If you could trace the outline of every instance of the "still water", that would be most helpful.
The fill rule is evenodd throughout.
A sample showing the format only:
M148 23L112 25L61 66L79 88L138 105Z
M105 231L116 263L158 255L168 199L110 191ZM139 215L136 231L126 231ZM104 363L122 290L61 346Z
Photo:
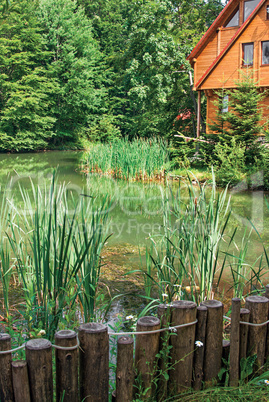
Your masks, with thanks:
M140 263L139 250L143 250L149 240L149 236L157 236L163 226L162 217L162 197L165 191L169 191L168 187L160 183L150 183L146 184L133 182L116 181L110 177L81 173L80 163L82 152L62 151L53 151L44 153L26 154L0 154L0 181L2 188L9 182L8 189L14 198L19 200L19 186L31 189L31 182L44 186L49 184L53 171L57 169L58 185L64 182L73 198L78 199L83 195L88 195L98 200L107 195L112 199L110 210L110 220L109 233L112 234L104 251L105 266L104 271L110 285L121 288L121 283L125 290L131 290L133 285L124 274L128 270L138 268ZM239 244L245 230L249 231L253 224L259 233L260 240L254 229L248 249L250 261L254 261L262 252L262 242L267 247L269 236L269 212L265 201L266 195L261 191L246 191L244 183L230 191L232 211L229 227L230 232L237 226L239 227L236 240ZM170 182L172 190L176 191L179 185L178 181Z

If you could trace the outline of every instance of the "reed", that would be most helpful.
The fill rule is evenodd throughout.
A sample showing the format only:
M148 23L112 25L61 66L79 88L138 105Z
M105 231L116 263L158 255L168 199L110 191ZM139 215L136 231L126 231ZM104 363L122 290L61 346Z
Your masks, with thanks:
M73 200L73 209L68 208L67 195L65 186L57 186L54 176L49 189L42 189L33 185L31 193L21 190L24 207L21 213L17 211L19 224L11 225L12 232L9 236L9 241L13 252L16 258L16 267L23 286L24 298L26 309L24 314L28 322L28 329L40 327L45 330L47 338L52 339L60 321L68 316L69 312L77 309L76 303L80 298L82 309L82 316L93 319L95 298L100 274L100 254L104 240L103 234L108 212L108 204L105 198L101 207L95 207L93 198L82 198L79 203Z
M209 187L205 186L193 186L191 176L184 190L180 187L176 194L171 191L165 190L163 196L163 233L157 237L151 237L154 250L151 256L157 279L151 274L152 282L158 286L160 300L164 302L164 296L169 301L191 295L194 300L199 301L212 298L215 286L220 282L226 261L226 255L223 242L230 215L230 207L227 189L217 194L215 182Z
M127 180L144 180L161 179L165 176L165 171L169 170L169 162L170 158L167 141L159 139L137 139L130 141L124 139L118 140L114 142L106 144L97 144L93 145L89 152L82 158L82 169L86 172L94 172L111 175L116 178Z

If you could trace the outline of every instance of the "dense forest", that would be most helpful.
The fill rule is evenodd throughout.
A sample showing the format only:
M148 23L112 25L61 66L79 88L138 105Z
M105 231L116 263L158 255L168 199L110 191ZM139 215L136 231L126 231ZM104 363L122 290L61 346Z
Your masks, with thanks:
M86 141L108 141L121 137L150 137L158 135L165 137L171 136L184 124L191 132L195 124L194 102L190 90L190 67L185 58L219 13L223 6L220 0L140 0L11 0L2 0L0 16L0 151L23 151L72 146L83 147Z

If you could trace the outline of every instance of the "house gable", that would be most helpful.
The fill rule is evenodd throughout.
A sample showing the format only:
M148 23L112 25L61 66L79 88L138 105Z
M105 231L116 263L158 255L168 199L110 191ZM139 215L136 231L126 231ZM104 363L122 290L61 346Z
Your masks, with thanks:
M244 26L226 46L221 54L215 59L214 63L208 72L200 80L197 84L197 89L203 89L232 88L236 86L234 82L240 79L240 70L246 71L246 69L253 70L253 77L254 81L259 83L259 86L269 86L269 65L262 65L262 41L269 41L269 20L265 19L266 3L264 4L249 23ZM250 66L244 65L244 58L243 49L246 44L252 44L253 48L253 64Z
M240 42L245 44L248 37L250 42L255 43L256 51L257 52L257 47L262 46L257 43L267 39L266 27L269 33L269 19L266 18L266 8L269 4L269 0L253 0L249 2L242 0L231 0L220 14L204 36L194 49L188 58L191 64L194 68L194 85L195 89L220 88L226 80L227 86L231 87L231 79L238 79L238 70L241 66L242 56L242 52ZM251 3L252 11L248 18L244 17L244 8L249 6ZM255 58L257 64L257 57L260 57L261 50L259 48ZM232 26L235 20L238 26ZM234 68L236 74L230 70ZM237 13L237 18L232 18ZM231 19L233 23L228 24ZM267 67L262 66L265 71ZM224 63L222 59L227 59ZM221 65L221 70L218 66ZM220 71L215 72L216 69ZM260 75L267 75L263 73ZM256 68L256 65L252 67Z

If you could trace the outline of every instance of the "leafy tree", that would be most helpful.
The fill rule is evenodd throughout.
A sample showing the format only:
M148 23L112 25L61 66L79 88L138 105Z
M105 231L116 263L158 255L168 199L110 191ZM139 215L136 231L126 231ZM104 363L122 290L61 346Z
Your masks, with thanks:
M90 136L92 129L95 133L100 118L107 112L105 107L106 91L105 85L106 77L105 68L97 41L93 38L91 23L85 14L83 8L78 6L76 1L70 0L40 0L39 18L44 30L44 37L51 55L51 59L48 65L49 74L57 83L56 94L52 108L52 112L56 119L55 128L57 135L57 142L73 138L75 133L79 135L86 133Z
M266 95L265 93L259 93L252 75L249 71L247 74L242 74L241 80L237 81L235 89L218 91L218 100L216 106L216 119L214 123L210 125L210 129L218 134L213 143L219 142L223 145L231 143L231 139L234 138L236 144L242 143L245 147L245 164L250 165L255 163L255 158L259 158L261 152L261 148L258 136L264 133L268 130L268 122L262 123L263 110L262 101ZM224 96L228 96L227 106L229 110L225 113L222 112Z
M23 0L12 4L1 16L0 29L0 149L7 150L32 150L45 148L54 134L52 129L55 119L50 113L51 101L51 95L54 91L54 80L47 77L44 65L49 55L45 50L44 44L38 23L34 15L36 2L28 2Z

